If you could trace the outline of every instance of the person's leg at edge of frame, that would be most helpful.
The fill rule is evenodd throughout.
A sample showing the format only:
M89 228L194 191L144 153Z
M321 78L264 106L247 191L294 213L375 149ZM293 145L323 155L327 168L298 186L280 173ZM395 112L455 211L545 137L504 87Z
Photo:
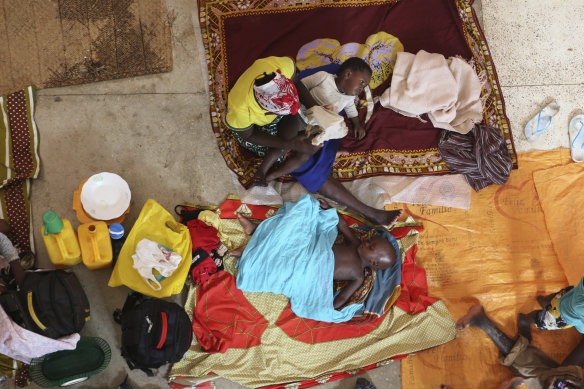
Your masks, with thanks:
M490 337L493 342L499 349L503 355L507 356L513 347L515 342L494 325L486 315L482 306L480 305L475 306L471 307L467 314L460 318L456 324L456 329L460 330L467 327L476 327L480 328Z
M584 366L584 339L583 337L576 347L564 360L561 364L561 366Z
M318 193L350 208L358 212L377 225L391 225L395 223L401 214L402 210L385 211L368 206L359 200L347 189L338 181L331 177L330 176L318 191Z

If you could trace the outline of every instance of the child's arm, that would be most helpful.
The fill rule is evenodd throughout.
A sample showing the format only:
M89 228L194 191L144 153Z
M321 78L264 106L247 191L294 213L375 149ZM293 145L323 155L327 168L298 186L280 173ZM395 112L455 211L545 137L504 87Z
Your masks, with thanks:
M354 234L350 227L348 225L345 219L340 215L339 214L339 219L338 228L341 233L348 242L349 244L358 245L360 242Z
M308 109L315 106L319 105L312 96L309 91L306 85L299 79L297 75L293 76L292 81L296 87L300 103L301 103Z
M343 217L340 215L338 215L339 220L338 224L338 228L341 233L350 244L360 244L359 240L355 236ZM331 206L325 199L319 198L318 200L320 204L321 208L326 210L331 208Z
M362 277L351 281L334 300L334 309L338 309L345 305L356 290L361 286L363 282L363 278Z
M366 130L365 129L360 122L358 117L351 117L350 120L353 126L354 131L354 135L357 140L360 140L364 138L366 134Z

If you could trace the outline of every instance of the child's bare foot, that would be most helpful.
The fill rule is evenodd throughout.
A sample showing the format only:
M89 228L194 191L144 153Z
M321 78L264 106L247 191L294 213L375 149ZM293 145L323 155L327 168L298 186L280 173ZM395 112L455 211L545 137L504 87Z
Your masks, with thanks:
M404 210L393 210L389 211L381 210L376 210L376 212L370 217L372 222L377 225L381 225L389 227L396 223Z
M472 326L476 326L479 320L485 316L484 310L481 305L477 305L470 308L469 311L456 322L456 329L461 330L467 327Z
M257 227L257 225L250 220L250 219L239 213L238 212L237 217L246 234L248 235L252 235Z
M349 151L345 150L339 149L336 154L335 157L336 158L342 157L350 154Z
M533 319L532 315L528 315L520 313L519 313L517 317L517 322L518 330L519 334L526 338L530 343L532 341L531 326L530 328L532 321L533 323Z
M241 256L244 251L246 247L246 245L245 245L237 248L228 252L227 254L230 256L235 257L241 257Z

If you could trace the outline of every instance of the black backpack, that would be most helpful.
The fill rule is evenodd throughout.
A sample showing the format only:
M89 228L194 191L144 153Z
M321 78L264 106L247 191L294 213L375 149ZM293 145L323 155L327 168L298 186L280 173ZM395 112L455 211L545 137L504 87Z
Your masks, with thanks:
M0 296L0 303L11 319L21 326L31 331L54 339L79 332L90 318L90 311L89 302L75 274L61 270L51 270L53 271L27 272L17 290L8 290Z
M122 310L114 311L114 320L121 324L122 330L121 353L131 369L140 369L150 376L154 375L152 370L168 363L178 362L190 347L192 331L191 322L183 308L177 304L154 298L146 299L140 293L133 293L128 296Z

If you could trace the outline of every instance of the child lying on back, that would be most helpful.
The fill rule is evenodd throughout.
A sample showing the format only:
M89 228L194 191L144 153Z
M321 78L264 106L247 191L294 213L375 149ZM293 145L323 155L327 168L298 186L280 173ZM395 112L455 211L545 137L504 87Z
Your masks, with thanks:
M372 238L368 241L363 242L359 241L347 224L344 218L338 216L338 230L345 239L344 243L331 245L334 258L334 266L333 279L337 281L349 281L348 284L334 300L333 307L337 310L343 307L354 293L362 284L364 280L364 270L366 266L376 270L387 269L393 265L397 259L397 252L388 240L380 236ZM243 215L239 214L237 216L246 234L252 235L258 226ZM241 256L246 246L242 246L230 252L231 256ZM332 208L324 199L319 199L321 209L327 210ZM395 221L403 211L397 210ZM279 253L283 258L286 253Z
M343 111L352 123L355 138L359 140L365 138L366 132L358 117L358 113L355 104L355 97L361 94L365 87L369 85L372 73L370 66L363 59L356 57L351 57L341 64L336 76L325 71L321 71L301 79L312 97L320 106L324 106L335 113ZM293 172L301 167L310 158L310 154L295 152L286 159L280 166L267 174L265 179L269 181Z

